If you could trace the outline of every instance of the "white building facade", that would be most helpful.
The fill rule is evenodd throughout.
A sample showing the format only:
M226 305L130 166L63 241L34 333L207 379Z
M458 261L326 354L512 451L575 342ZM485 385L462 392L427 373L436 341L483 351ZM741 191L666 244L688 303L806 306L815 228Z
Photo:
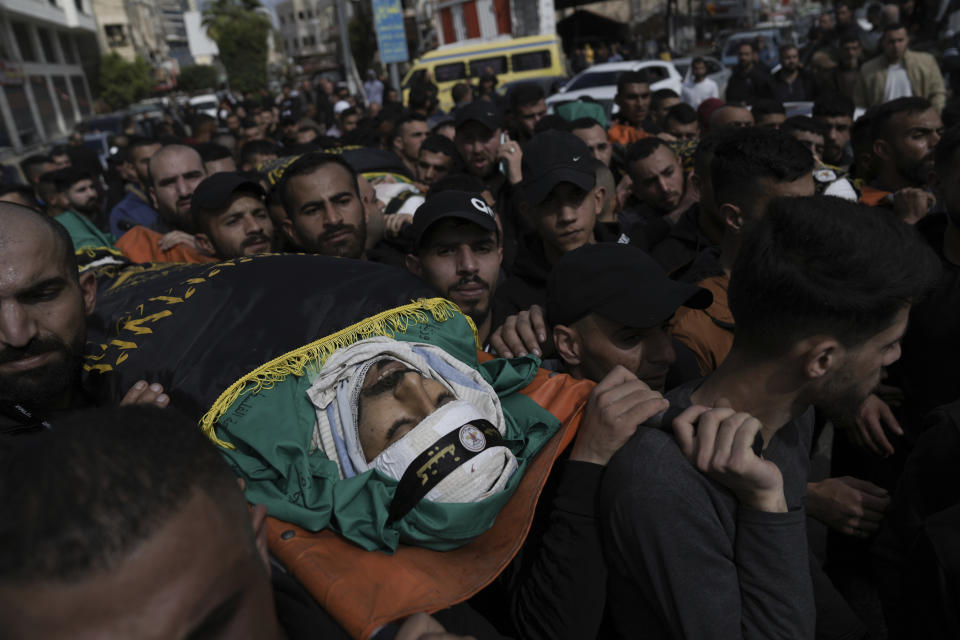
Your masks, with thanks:
M79 120L92 114L92 98L86 73L92 73L98 62L97 29L89 0L4 0L0 5L0 156L19 154L39 145L47 144L69 132Z

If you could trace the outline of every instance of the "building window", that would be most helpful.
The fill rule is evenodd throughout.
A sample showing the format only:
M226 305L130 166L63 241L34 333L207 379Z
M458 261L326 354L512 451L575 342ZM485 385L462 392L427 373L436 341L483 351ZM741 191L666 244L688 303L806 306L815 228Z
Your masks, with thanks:
M68 89L66 77L60 76L56 76L52 78L56 99L59 104L61 113L63 117L64 121L67 126L72 126L75 122L75 116Z
M61 52L65 60L68 64L76 64L76 58L74 54L73 41L69 33L61 32L59 36Z
M123 24L111 24L104 27L106 39L109 47L114 48L127 46L127 38Z
M278 15L280 25L284 25L285 24L285 20L284 16L280 15L279 17Z
M15 39L19 48L22 61L29 62L33 62L37 61L36 53L34 50L27 25L21 22L11 22L11 26L13 30Z
M84 87L83 76L72 76L71 81L78 108L80 112L81 116L87 116L91 114L91 110Z
M292 45L294 49L296 49L298 45L298 37L297 39L296 37L292 39Z
M312 12L310 9L307 9L306 13L306 17L308 18L312 18L313 17Z
M74 0L75 8L76 6L77 11L81 13L85 13L83 4L83 0Z
M49 91L47 82L45 77L41 76L31 76L30 81L35 103L44 129L48 138L55 136L60 132L57 121L55 108Z
M50 35L49 30L42 28L38 28L38 37L47 63L56 63L60 62L56 55Z
M300 20L304 20L305 18L304 13L303 11L299 11L298 14L298 16Z
M25 84L5 85L4 90L11 110L15 126L23 145L28 146L40 142L40 138L33 119L25 89Z

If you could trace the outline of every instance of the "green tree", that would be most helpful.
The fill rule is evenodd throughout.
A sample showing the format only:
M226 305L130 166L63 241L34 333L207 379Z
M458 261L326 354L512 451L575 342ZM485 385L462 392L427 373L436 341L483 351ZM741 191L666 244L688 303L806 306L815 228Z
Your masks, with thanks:
M177 83L177 87L186 92L194 92L208 89L215 90L218 83L218 72L212 65L191 65L183 68L180 73Z
M114 110L121 109L148 96L154 84L154 77L153 70L147 62L138 56L133 62L128 62L114 51L102 58L100 66L98 82L100 99L107 103Z
M224 66L232 90L241 92L256 91L266 86L267 78L267 39L272 27L268 18L256 10L263 8L258 0L216 0L204 11L203 22L211 39L215 41L219 50L219 59Z

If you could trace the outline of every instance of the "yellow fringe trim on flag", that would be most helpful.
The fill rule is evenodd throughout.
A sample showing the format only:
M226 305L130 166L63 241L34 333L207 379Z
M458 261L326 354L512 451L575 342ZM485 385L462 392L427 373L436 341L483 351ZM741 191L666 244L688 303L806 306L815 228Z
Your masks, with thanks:
M427 322L426 312L430 312L435 321L443 322L451 319L460 312L459 307L454 303L442 298L418 299L410 304L384 311L318 340L293 350L266 363L237 380L221 394L201 420L200 428L208 438L221 447L234 450L235 446L218 438L215 432L216 422L246 393L256 394L262 390L271 388L291 375L302 376L307 373L308 367L317 372L331 355L338 350L364 339L398 333L406 333L410 326ZM469 316L463 315L472 330L477 348L481 348L476 327Z

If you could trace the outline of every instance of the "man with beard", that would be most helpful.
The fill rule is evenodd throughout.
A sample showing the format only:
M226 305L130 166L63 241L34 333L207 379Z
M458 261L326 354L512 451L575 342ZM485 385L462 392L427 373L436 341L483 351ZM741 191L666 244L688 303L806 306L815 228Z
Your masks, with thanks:
M128 151L138 180L125 185L126 194L112 209L109 216L111 233L118 239L130 229L139 225L157 231L161 230L161 222L158 214L149 201L149 162L152 157L161 147L160 143L150 138L132 136L128 144Z
M100 198L90 174L78 168L67 167L42 175L40 183L49 183L53 185L52 194L47 204L47 213L65 227L69 233L76 249L88 247L113 247L113 239L101 228L107 225L100 207Z
M787 44L780 47L780 56L781 68L773 75L772 80L773 99L783 103L792 102L812 101L816 93L816 85L813 77L801 66L799 49L794 44Z
M891 208L898 217L911 224L925 216L936 200L926 188L933 165L933 152L942 135L943 125L939 113L927 99L916 97L898 99L883 104L873 112L871 122L874 181L861 187L861 203Z
M823 161L828 164L846 171L852 163L852 153L849 149L851 130L855 108L852 100L843 95L831 94L818 99L813 106L812 117L826 126L828 130L825 139Z
M533 137L537 123L548 113L543 89L540 85L531 82L517 85L510 90L509 95L510 113L517 141L523 146Z
M617 122L611 126L607 132L608 139L614 144L627 145L647 137L656 132L653 124L648 118L651 100L650 83L647 74L641 71L628 71L619 76L617 84L617 93L615 97L615 102L619 108L617 116Z
M756 45L749 41L739 43L738 54L738 64L733 70L726 88L726 100L728 104L741 105L749 105L759 99L769 99L773 97L773 91L770 79L766 72L759 67L756 60Z
M462 191L443 191L429 197L415 212L410 234L415 238L416 253L405 256L407 269L425 281L445 297L458 305L462 311L474 321L481 344L485 344L493 326L492 308L503 254L499 232L494 212L486 203L481 194Z
M444 135L434 134L426 138L420 148L417 160L417 171L416 176L419 184L425 187L424 191L428 191L430 186L450 173L458 166L456 146Z
M76 258L70 238L63 226L31 209L8 203L0 203L0 429L6 431L48 426L61 412L91 404L80 387L81 360L86 340L85 321L95 307L97 286L93 272L78 275ZM140 381L128 392L123 403L146 402L166 406L170 401L160 386Z
M191 210L197 241L200 248L221 260L273 251L277 249L273 223L265 205L265 192L259 183L250 180L235 172L219 172L203 180L197 187L192 197Z
M395 126L391 139L391 149L403 163L411 177L416 177L418 157L420 148L429 131L425 118L417 114L408 114L399 120Z
M937 61L931 54L909 50L910 38L903 24L895 23L884 27L881 42L882 54L863 64L853 97L858 107L866 108L903 97L920 97L929 101L939 114L946 102L946 93L942 75Z
M648 249L656 245L666 237L670 228L680 216L693 202L693 191L688 189L686 177L678 157L668 145L658 138L651 137L632 144L628 149L626 159L627 170L631 180L632 198L619 216L621 228L641 248Z
M117 247L133 262L181 262L196 263L211 262L217 260L199 249L193 230L193 223L190 213L191 199L196 186L207 176L200 154L194 149L185 145L173 144L161 148L149 159L148 168L150 195L163 225L163 232L153 230L140 225L133 227L117 242Z
M320 153L311 153L303 156L287 168L279 187L280 194L287 216L283 229L289 240L308 253L365 260L366 222L364 208L355 171L341 157Z
M909 228L890 216L881 216L860 205L828 197L779 199L746 234L730 280L730 305L738 322L735 346L720 368L705 379L689 382L666 394L671 406L660 420L648 422L611 460L604 478L600 508L605 547L611 569L607 603L611 637L633 637L640 627L647 637L723 638L756 637L813 638L830 619L813 599L821 574L809 563L803 503L815 406L834 419L852 415L880 380L882 369L897 360L910 306L935 279L938 268L935 257ZM847 628L845 637L864 637L865 628Z

